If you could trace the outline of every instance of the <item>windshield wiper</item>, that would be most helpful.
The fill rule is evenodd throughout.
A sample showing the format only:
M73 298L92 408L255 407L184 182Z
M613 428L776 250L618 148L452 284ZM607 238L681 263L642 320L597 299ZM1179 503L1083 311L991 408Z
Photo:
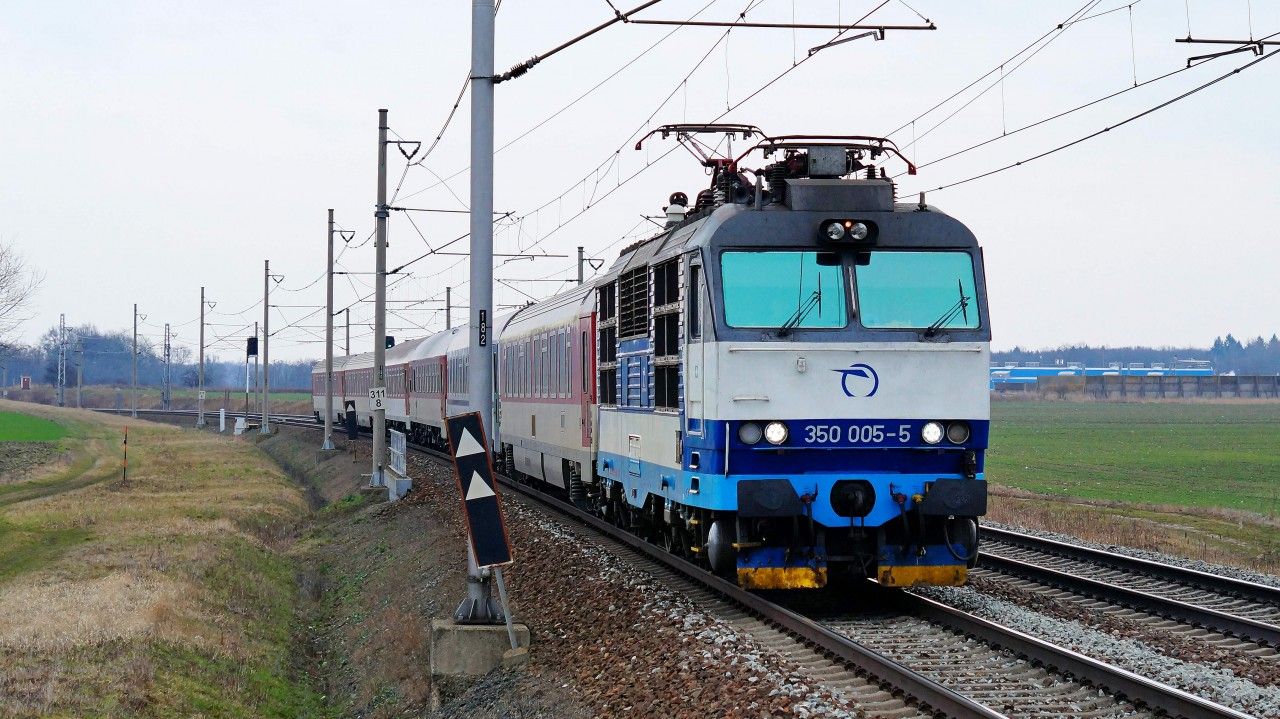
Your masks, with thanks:
M949 308L922 333L926 337L934 337L940 329L952 321L958 315L962 315L966 325L968 324L967 308L971 298L966 296L963 291L963 285L962 281L959 277L957 281L959 300Z
M784 337L799 325L816 307L819 311L819 317L821 317L821 302L822 298L821 281L821 275L818 275L818 288L810 295L808 299L800 303L793 314L779 329L777 333L778 337Z

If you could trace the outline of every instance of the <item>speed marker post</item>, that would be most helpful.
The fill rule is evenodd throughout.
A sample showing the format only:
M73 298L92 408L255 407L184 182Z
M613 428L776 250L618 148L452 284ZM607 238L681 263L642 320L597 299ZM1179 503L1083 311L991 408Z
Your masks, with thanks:
M446 418L450 450L455 466L459 490L462 496L465 521L477 566L483 568L509 564L513 561L487 443L479 412L474 412Z
M455 622L470 624L491 624L505 621L512 650L518 649L518 643L507 604L501 567L513 562L489 447L480 412L474 412L445 418L450 451L454 461L456 478L463 505L465 523L469 540L467 596L454 613ZM498 582L502 607L496 607L490 592L485 569L492 568Z

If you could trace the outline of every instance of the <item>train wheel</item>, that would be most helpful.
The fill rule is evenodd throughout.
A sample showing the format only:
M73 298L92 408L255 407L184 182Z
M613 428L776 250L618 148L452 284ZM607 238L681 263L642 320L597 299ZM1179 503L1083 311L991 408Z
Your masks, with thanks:
M713 572L719 575L727 577L736 574L736 551L732 545L733 539L731 525L728 520L716 519L710 525L706 546L706 553L707 560Z

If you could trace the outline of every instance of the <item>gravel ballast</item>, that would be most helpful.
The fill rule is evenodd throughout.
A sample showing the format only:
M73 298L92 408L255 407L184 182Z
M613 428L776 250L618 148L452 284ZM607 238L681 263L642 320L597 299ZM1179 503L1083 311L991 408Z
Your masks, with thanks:
M1078 622L1050 617L982 593L970 587L948 587L921 590L922 594L1006 626L1188 692L1257 716L1280 716L1280 688L1259 686L1213 663L1186 662L1166 656L1144 642L1112 636Z

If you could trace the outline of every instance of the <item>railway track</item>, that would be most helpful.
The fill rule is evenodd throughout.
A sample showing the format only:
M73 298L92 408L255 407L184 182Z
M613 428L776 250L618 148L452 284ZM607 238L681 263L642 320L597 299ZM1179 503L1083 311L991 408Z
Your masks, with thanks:
M1163 629L1196 636L1195 628L1209 631L1198 633L1203 640L1260 657L1280 657L1280 588L1207 573L1011 531L984 527L979 576L997 574L1018 579L1021 587L1035 591L1060 589L1080 597L1092 598L1147 614L1146 622L1160 624Z
M536 489L500 475L503 485L526 499L586 527L659 566L658 576L675 577L722 605L723 617L790 657L824 683L875 705L879 716L907 716L939 714L957 717L1060 716L1120 717L1137 716L1209 717L1245 719L1248 715L913 593L879 589L899 611L889 615L812 616L741 588L622 529ZM318 429L312 416L275 416L280 424ZM431 448L410 444L409 448L447 464L449 457ZM152 411L147 414L195 415L194 411Z

